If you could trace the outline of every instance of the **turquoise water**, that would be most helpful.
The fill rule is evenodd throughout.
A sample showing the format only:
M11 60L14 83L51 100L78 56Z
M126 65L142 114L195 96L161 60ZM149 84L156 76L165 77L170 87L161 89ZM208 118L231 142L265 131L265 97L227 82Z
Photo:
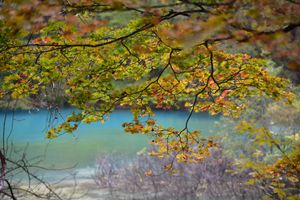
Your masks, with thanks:
M6 117L6 123L5 132L6 136L11 132L10 140L14 143L15 148L23 151L26 147L26 154L29 159L40 155L44 155L43 160L40 164L41 165L53 168L65 168L74 166L76 163L76 168L84 168L94 166L96 158L100 155L113 153L131 157L135 156L137 152L147 146L151 138L145 135L134 135L123 132L122 123L131 121L132 117L130 112L126 110L118 110L111 114L110 119L103 124L98 123L86 124L81 124L78 129L74 134L66 134L53 140L49 140L45 138L45 133L50 120L51 123L58 123L75 109L62 109L57 117L46 110L36 111L16 111L15 113L8 111ZM174 127L180 129L184 127L186 119L189 113L181 111L156 111L155 119L161 124L167 127ZM206 135L211 135L215 129L215 123L219 117L213 117L206 113L198 113L193 115L189 123L190 130L199 129ZM5 111L0 112L1 132L3 129L3 123Z

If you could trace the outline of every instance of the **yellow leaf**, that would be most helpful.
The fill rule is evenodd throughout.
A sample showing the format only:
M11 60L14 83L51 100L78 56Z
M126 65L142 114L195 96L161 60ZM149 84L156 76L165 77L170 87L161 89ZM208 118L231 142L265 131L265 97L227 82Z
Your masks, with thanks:
M146 176L153 176L153 171L150 169L148 170L143 174Z

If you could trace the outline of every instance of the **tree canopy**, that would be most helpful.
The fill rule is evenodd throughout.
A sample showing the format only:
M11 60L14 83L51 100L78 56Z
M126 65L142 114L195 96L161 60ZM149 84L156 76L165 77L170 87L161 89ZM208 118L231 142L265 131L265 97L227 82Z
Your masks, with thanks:
M251 103L249 97L271 99L291 104L294 98L289 80L272 74L272 67L276 61L281 62L291 70L300 70L299 44L300 4L297 0L261 0L257 1L239 0L160 0L154 1L118 0L86 1L67 0L61 1L17 0L0 3L0 77L0 96L4 103L13 104L24 100L29 101L32 108L58 109L62 104L68 104L80 109L67 118L62 124L52 127L47 133L47 138L53 139L64 133L72 133L80 123L105 122L116 108L130 108L134 119L123 124L125 131L135 134L140 133L153 135L152 143L157 146L158 150L149 154L159 157L171 155L179 162L199 162L209 155L209 149L219 145L211 138L204 138L201 134L201 130L191 131L188 126L189 120L195 112L208 112L213 115L220 114L237 119ZM185 125L180 131L170 127L163 127L154 121L155 109L184 109L189 110ZM254 127L245 122L240 128L244 132L256 133L256 139L259 145L275 146L279 145L266 128ZM294 159L284 156L273 165L274 171L282 169L278 166L290 165L293 177L299 168L299 151ZM282 192L277 190L273 192L282 196ZM170 163L165 169L173 169Z

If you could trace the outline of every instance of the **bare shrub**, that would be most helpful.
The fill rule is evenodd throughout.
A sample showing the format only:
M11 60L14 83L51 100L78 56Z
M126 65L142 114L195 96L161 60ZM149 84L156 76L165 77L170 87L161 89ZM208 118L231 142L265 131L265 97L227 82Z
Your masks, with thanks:
M224 157L221 150L214 150L209 158L200 163L180 163L174 162L172 167L176 170L176 174L162 168L171 162L171 158L166 158L162 159L151 157L146 154L140 155L134 160L129 160L125 161L119 158L117 159L113 156L106 156L100 157L97 161L97 168L94 178L97 185L102 189L108 189L109 193L107 199L184 199L192 200L201 199L257 199L263 194L259 189L245 184L248 177L246 173L231 173L236 171L232 165L232 161Z

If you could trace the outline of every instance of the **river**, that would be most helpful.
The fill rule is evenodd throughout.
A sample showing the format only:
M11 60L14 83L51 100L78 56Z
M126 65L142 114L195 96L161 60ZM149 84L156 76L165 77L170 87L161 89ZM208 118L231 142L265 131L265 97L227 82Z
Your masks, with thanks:
M14 146L13 150L19 150L19 156L25 152L28 159L36 160L43 160L38 164L48 168L72 168L83 174L90 174L98 156L105 154L120 154L130 157L134 157L138 151L146 147L151 139L149 136L136 134L136 135L129 134L124 132L122 127L122 123L130 121L132 118L131 113L127 110L118 110L112 113L109 120L104 123L81 124L78 129L72 134L66 134L55 139L49 140L45 138L45 134L49 120L54 119L54 123L58 123L75 109L66 108L61 110L59 115L57 115L57 119L46 110L34 111L0 111L1 129L2 133L5 128L5 138L11 133L9 140ZM216 129L215 123L220 117L213 117L206 113L195 113L189 121L189 127L191 130L200 129L204 135L212 135ZM182 111L156 111L155 119L157 119L157 122L167 127L174 127L180 129L184 127L186 119L189 113ZM6 123L4 128L3 122L6 114ZM43 157L35 157L43 155Z

